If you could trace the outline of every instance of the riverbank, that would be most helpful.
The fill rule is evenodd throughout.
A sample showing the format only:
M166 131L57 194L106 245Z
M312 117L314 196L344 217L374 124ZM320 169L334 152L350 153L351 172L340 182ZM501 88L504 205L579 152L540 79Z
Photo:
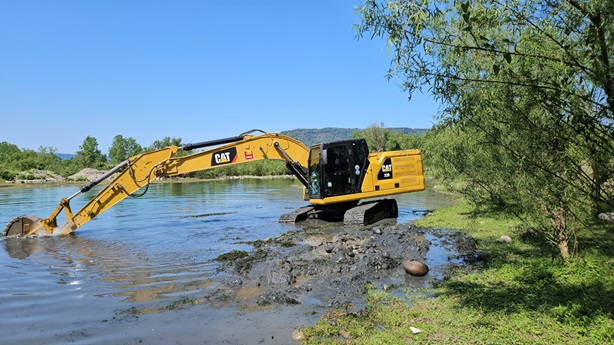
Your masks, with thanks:
M495 215L473 215L469 207L462 204L439 210L415 222L415 227L461 229L476 239L476 256L485 259L483 268L472 272L462 271L449 275L419 296L411 295L405 300L377 288L369 290L365 308L358 313L337 309L324 315L315 326L302 328L305 344L404 344L408 343L423 344L439 343L446 344L537 344L605 344L614 342L614 248L610 229L602 225L594 227L590 234L580 234L583 243L590 243L590 247L582 248L574 260L563 262L548 254L551 250L525 232L519 231L514 220Z
M63 186L82 186L102 175L105 171L98 171L95 173L91 173L86 177L82 175L78 178L72 179L54 178L25 180L5 181L0 181L0 188L10 189L11 188L41 188ZM296 177L291 175L281 175L251 176L247 175L245 176L228 176L213 178L174 177L170 178L158 178L151 181L152 184L163 183L181 183L204 182L222 180L269 179L296 179ZM106 183L102 181L101 185L105 185ZM109 183L112 179L108 179Z
M250 243L256 249L252 251L233 251L220 256L217 260L222 263L219 271L223 273L217 284L217 289L208 299L215 304L250 309L266 306L302 305L306 307L335 308L357 311L363 309L367 290L369 286L401 295L404 290L419 291L460 268L476 267L482 259L476 252L474 239L456 231L427 230L409 225L379 223L374 226L364 226L350 227L337 224L321 224L303 226L303 230L289 232L275 238L262 240ZM425 276L411 276L404 271L402 263L413 260L430 263L431 271Z

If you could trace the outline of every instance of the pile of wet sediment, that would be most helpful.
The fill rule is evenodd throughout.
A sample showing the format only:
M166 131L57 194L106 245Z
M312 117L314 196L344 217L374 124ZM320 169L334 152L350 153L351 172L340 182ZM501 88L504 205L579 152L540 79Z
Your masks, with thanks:
M475 265L487 259L476 251L475 240L461 232L418 228L411 225L396 225L388 225L356 227L332 226L308 227L282 235L274 239L268 239L251 243L255 250L248 252L234 251L221 256L217 289L208 297L210 301L225 304L233 304L248 308L282 305L306 305L333 308L347 307L360 308L364 305L365 292L370 288L405 291L419 288L445 278L452 271L475 269ZM426 264L431 268L425 276L412 276L405 271L403 264L413 260Z

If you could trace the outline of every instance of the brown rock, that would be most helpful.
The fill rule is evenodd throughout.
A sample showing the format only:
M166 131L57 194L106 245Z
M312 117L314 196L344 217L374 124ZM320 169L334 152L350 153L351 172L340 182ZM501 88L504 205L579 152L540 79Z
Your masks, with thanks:
M413 276L422 276L426 275L429 271L429 270L428 266L424 263L420 261L412 260L408 260L403 262L403 266L406 272L407 273Z

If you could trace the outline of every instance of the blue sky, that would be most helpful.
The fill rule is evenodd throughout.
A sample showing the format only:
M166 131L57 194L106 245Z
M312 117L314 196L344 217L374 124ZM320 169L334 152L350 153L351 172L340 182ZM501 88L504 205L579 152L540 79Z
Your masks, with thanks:
M385 78L390 62L384 42L367 38L358 40L352 25L359 20L353 9L360 0L316 1L132 1L0 0L0 139L24 148L54 147L61 153L75 153L88 135L96 138L102 151L106 154L115 134L133 138L144 147L166 136L181 138L185 144L235 135L253 128L274 132L298 128L347 127L364 128L374 123L384 123L386 127L431 128L438 107L427 95L415 94L410 102L399 86L400 81L389 81Z

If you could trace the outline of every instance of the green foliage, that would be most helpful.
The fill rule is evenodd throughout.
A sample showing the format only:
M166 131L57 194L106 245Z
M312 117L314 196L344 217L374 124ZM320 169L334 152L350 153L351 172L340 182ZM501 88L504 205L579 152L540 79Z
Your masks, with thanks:
M145 151L152 151L157 150L171 146L181 146L182 140L182 138L169 137L165 137L161 140L155 140L150 146L145 149Z
M249 255L246 251L240 250L232 250L232 251L220 255L214 260L221 261L232 261L243 258L247 257Z
M596 226L579 235L584 242L593 239L596 243L582 253L582 258L568 261L556 260L543 255L541 243L520 235L526 233L517 220L510 219L505 215L491 210L477 212L464 202L450 208L438 210L415 223L419 226L464 229L477 240L478 252L487 252L488 262L478 271L451 276L438 283L433 289L417 295L412 291L410 296L404 300L373 288L367 290L367 308L359 313L336 310L326 313L315 326L302 328L307 337L305 344L404 344L408 343L423 344L606 344L614 342L614 268L611 257L614 253L614 241L609 234L614 229ZM502 234L512 236L512 243L503 243L498 240ZM423 331L414 335L408 327L415 327Z
M0 142L0 164L6 166L18 159L22 153L20 149L16 145L5 142Z
M87 135L74 158L72 158L73 164L81 169L86 167L99 168L106 168L107 162L106 155L102 154L102 153L98 147L98 143L96 138Z
M392 62L389 77L404 77L403 87L409 92L426 86L444 106L440 123L429 138L426 163L434 165L437 173L446 180L464 180L462 191L476 206L490 205L514 214L533 226L560 250L561 256L569 257L577 231L593 219L597 213L614 209L614 194L603 186L614 174L614 75L613 68L614 7L611 2L593 1L546 2L540 1L507 2L503 7L499 2L487 0L468 2L427 0L400 3L368 1L358 9L362 21L357 27L359 35L384 36L392 51Z
M27 173L20 173L31 169L46 170L59 170L62 164L62 160L55 154L57 150L49 147L40 147L38 152L26 149L20 150L17 146L3 141L0 145L0 178L4 180L11 180L20 179L29 180L34 179L34 175Z
M122 135L118 135L114 137L111 147L109 149L109 157L113 166L131 157L143 152L142 146L138 144L134 138L129 137L125 139Z
M362 131L356 132L353 133L353 137L357 138L362 137L366 140L368 145L371 152L381 152L386 150L386 146L390 135L390 130L385 129L383 123L378 124L380 125L374 124L370 125L369 127Z
M385 128L384 123L373 124L364 130L358 130L352 133L352 138L363 138L366 140L371 152L389 151L407 149L420 149L423 144L424 133L429 133L425 130L408 131L408 133L392 128Z

